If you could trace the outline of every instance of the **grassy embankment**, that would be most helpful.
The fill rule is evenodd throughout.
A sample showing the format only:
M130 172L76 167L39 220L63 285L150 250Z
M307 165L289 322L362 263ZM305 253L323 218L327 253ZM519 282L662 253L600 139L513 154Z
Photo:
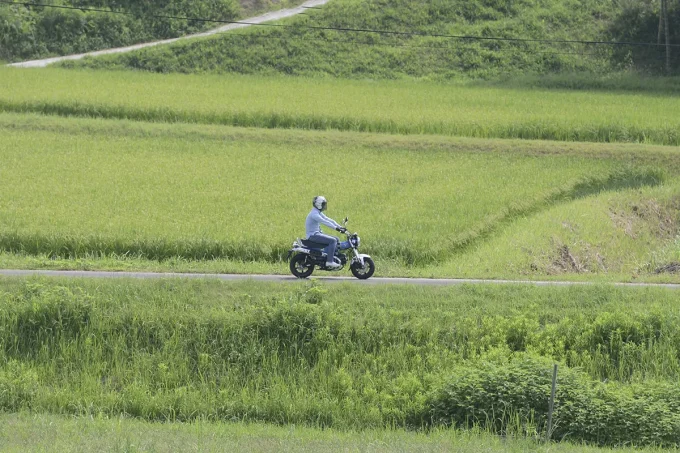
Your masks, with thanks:
M339 218L350 214L352 227L362 234L366 251L380 260L380 275L539 276L586 273L621 279L648 273L677 259L677 150L655 146L573 144L296 131L235 129L218 126L171 125L5 114L0 117L3 154L1 244L4 251L27 256L2 256L6 267L98 267L224 271L287 271L281 261L294 238L302 234L301 226L313 193L324 192L332 201L330 213ZM336 163L324 175L333 177L333 189L323 179L309 178L309 165L322 157ZM63 258L85 261L57 261Z
M107 281L1 280L0 285L0 409L99 417L131 416L150 421L233 420L293 424L340 429L470 427L474 425L498 433L539 436L545 428L552 362L560 363L555 438L596 444L677 445L680 434L678 390L680 341L678 291L600 287L546 288L523 286L462 286L449 288L329 286L240 283L230 284L212 281Z
M680 145L680 103L671 90L663 96L628 92L571 91L493 87L461 83L443 84L430 82L317 80L273 77L164 75L134 73L0 68L0 75L6 88L0 93L0 111L9 111L152 121L204 123L269 128L330 129L397 134L431 134L491 138L508 138L603 142L639 142L673 145Z
M529 40L616 40L610 29L621 9L600 1L550 0L541 1L489 2L462 0L430 1L396 0L384 1L335 0L320 8L282 22L283 27L254 27L207 39L120 55L64 64L79 67L139 69L158 72L204 72L330 76L345 78L427 78L492 77L531 73L557 73L579 71L606 73L631 63L620 58L612 64L610 59L612 50L609 46L538 42ZM425 36L419 34L517 38L524 41L453 39ZM360 33L323 29L330 27L394 31L403 34Z

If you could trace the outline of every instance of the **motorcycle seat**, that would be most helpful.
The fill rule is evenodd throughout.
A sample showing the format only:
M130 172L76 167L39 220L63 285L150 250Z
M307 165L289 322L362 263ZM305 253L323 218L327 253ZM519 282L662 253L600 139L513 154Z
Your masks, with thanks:
M321 249L322 249L328 246L327 245L307 240L301 240L303 246L310 248Z

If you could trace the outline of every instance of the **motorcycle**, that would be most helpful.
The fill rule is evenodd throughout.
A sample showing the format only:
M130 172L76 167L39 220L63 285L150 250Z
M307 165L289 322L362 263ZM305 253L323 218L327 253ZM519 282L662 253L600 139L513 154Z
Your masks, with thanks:
M334 258L335 262L342 266L333 270L326 267L326 261L327 254L324 249L326 245L307 240L296 239L288 253L291 273L298 278L307 278L312 274L315 268L326 271L341 271L349 262L349 267L352 273L356 278L364 280L370 278L375 272L375 263L369 255L359 253L360 238L357 233L350 233L345 229L346 240L339 243ZM342 225L346 227L349 218L345 217ZM352 254L351 259L347 255Z

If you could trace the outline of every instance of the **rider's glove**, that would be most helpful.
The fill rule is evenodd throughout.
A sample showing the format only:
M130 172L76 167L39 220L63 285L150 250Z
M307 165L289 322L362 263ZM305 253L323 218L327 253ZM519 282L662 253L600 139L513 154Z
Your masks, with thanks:
M348 230L346 228L342 227L337 227L336 230L342 233L344 233Z

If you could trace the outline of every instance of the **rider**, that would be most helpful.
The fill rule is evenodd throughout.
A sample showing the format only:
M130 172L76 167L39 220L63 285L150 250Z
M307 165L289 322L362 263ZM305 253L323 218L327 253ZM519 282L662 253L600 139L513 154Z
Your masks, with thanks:
M337 269L342 266L334 261L335 251L339 241L336 237L321 233L321 224L333 228L342 233L348 231L336 222L325 215L322 211L326 210L327 206L327 201L325 197L321 196L316 196L313 200L313 208L307 217L306 222L306 230L307 240L326 245L327 257L326 267L330 269Z

